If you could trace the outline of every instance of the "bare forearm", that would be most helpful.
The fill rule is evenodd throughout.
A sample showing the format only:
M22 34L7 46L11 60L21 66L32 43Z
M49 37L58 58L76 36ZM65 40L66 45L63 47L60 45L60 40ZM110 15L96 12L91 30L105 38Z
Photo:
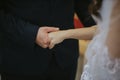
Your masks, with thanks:
M91 40L93 37L95 33L96 29L96 27L94 25L93 27L85 28L76 29L72 29L65 31L65 39L70 39L68 38L76 39L89 40Z
M86 28L75 29L63 30L49 33L49 36L51 40L49 47L50 49L54 47L55 45L60 43L66 39L82 39L86 40L84 39L88 40L92 39L95 33L96 29L95 25L94 27Z

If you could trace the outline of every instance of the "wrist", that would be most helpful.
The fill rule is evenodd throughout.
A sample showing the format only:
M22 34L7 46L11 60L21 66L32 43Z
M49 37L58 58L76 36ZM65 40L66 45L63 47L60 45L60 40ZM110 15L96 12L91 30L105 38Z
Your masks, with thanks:
M70 30L67 30L63 31L64 35L64 39L67 39L72 38L73 35L72 30L68 29Z

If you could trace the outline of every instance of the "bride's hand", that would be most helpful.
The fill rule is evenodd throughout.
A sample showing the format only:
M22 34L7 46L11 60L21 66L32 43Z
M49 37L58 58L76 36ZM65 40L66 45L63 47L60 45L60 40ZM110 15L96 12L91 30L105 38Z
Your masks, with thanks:
M49 49L51 49L57 44L61 43L65 38L64 32L66 31L55 31L57 32L53 32L49 33L49 36L51 40L49 47Z

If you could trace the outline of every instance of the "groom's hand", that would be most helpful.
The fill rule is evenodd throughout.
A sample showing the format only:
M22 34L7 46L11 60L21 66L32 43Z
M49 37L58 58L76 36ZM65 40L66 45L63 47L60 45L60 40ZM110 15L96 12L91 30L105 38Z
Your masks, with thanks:
M40 27L37 34L36 39L36 43L40 46L44 48L47 48L48 47L50 42L50 38L48 37L48 33L51 32L58 31L60 29L55 27L51 27L43 26L45 27Z

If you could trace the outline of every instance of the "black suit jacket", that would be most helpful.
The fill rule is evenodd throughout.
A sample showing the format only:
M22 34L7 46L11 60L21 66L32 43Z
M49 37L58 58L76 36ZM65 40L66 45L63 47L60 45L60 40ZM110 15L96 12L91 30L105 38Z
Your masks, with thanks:
M39 74L43 72L48 68L49 62L53 55L56 56L56 60L59 66L63 68L65 68L71 65L71 66L75 67L77 63L78 53L78 41L72 39L66 40L52 49L52 50L42 48L36 44L35 45L35 40L37 32L39 27L44 26L55 26L60 28L61 30L70 29L74 28L73 18L75 10L78 14L78 15L83 23L85 25L89 26L94 24L94 21L91 25L90 23L89 25L88 16L90 17L89 13L87 11L88 3L90 3L86 0L0 0L1 5L0 6L0 28L2 36L0 43L2 45L0 46L2 57L2 66L5 68L1 69L6 72L23 74ZM89 18L90 22L93 18ZM85 5L82 4L86 3L85 4Z

